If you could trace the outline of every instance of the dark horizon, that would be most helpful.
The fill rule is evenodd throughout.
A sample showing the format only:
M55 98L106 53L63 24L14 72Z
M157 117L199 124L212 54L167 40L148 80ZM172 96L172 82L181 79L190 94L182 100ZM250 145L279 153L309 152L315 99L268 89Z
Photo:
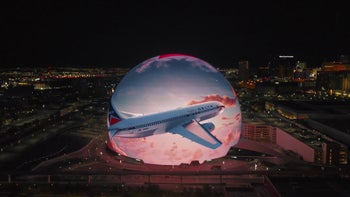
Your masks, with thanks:
M94 2L76 1L72 2L36 1L1 2L0 24L2 31L0 53L0 67L23 66L31 67L42 66L102 66L114 65L122 67L132 67L151 57L161 54L170 53L180 53L192 55L204 60L215 66L229 67L237 65L239 60L248 59L254 67L266 65L273 57L280 55L293 55L298 59L306 61L310 67L319 66L323 61L336 60L341 54L350 55L350 39L349 16L345 5L329 1L315 2L286 2L282 3L262 2L254 2L216 3L208 1L165 3L161 1L143 2L128 2L100 1Z

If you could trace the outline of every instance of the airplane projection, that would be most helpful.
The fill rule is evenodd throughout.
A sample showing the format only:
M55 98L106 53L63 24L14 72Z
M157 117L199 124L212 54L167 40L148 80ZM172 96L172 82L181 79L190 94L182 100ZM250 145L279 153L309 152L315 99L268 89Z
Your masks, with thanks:
M200 122L214 117L221 113L225 108L223 104L219 102L213 101L193 105L164 112L145 115L137 115L124 112L118 112L129 118L121 118L111 104L107 122L109 134L112 137L116 136L126 138L141 138L153 135L166 133L167 132L180 135L192 141L212 149L216 149L222 144L215 136L211 134L215 127L214 123L205 123L201 124Z

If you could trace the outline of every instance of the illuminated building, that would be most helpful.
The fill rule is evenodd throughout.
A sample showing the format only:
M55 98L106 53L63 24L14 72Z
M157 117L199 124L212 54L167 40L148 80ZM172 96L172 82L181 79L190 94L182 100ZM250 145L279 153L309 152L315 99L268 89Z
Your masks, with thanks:
M272 126L268 125L260 124L246 124L246 123L242 125L242 137L248 139L260 142L270 143L272 144L276 144L276 128Z
M305 131L286 132L278 128L276 134L276 144L282 147L283 149L291 151L298 154L304 160L310 162L329 165L347 165L347 160L348 152L347 147L343 144L325 136L316 136L312 133Z
M347 154L346 149L343 148L341 153L338 149L333 148L333 154L330 150L328 143L321 141L317 141L313 136L308 133L304 133L300 130L290 130L282 128L275 127L270 125L262 124L264 123L257 124L249 122L251 123L244 123L242 126L242 138L264 143L275 144L286 150L290 152L297 157L299 157L305 161L313 163L326 164L342 164L346 163L347 159ZM343 147L336 143L332 143L333 147Z
M346 96L350 90L350 64L348 64L341 62L326 62L328 63L324 63L322 67L322 71L318 72L317 81L317 89L321 91L326 91L332 94L338 95L342 95Z
M47 90L52 88L47 84L45 83L35 83L34 86L34 90Z
M346 165L347 163L347 157L348 155L347 148L345 145L334 142L327 142L322 144L324 155L324 163L328 165L337 165L341 164L342 165Z
M312 129L313 130L301 129L291 123L289 127L281 127L276 129L276 144L287 150L290 150L299 155L306 161L330 165L342 165L347 164L348 151L348 147L350 144L350 138L348 134L348 127L344 126L344 122L348 122L350 120L346 116L350 109L343 105L341 110L337 111L331 104L324 105L321 103L312 104L303 102L279 101L273 102L265 102L265 109L268 111L274 111L288 119L293 120L302 120L303 124ZM242 136L246 136L245 131L243 126ZM340 104L334 104L338 106Z
M298 106L298 105L291 102L287 102L279 101L271 102L267 101L266 100L265 105L266 110L272 111L276 110L280 115L288 119L293 120L297 120L304 119L308 118L308 114L305 112L303 107Z
M297 157L299 157L305 161L315 163L320 163L320 164L325 162L324 158L324 154L321 142L317 143L312 139L310 135L306 134L302 134L301 130L292 130L273 126L262 123L250 122L243 123L242 128L242 138L264 143L275 144L286 150L290 152Z
M309 162L322 163L323 159L322 148L320 143L316 143L307 139L307 138L311 137L308 135L304 135L300 132L297 131L293 132L287 132L277 127L276 132L276 143L281 147L286 150L290 151L297 154L299 156L305 161Z
M293 71L293 79L294 81L303 82L306 80L310 80L311 79L310 75L311 76L312 69L307 69L306 66L306 62L300 61L298 61L297 60L295 69Z
M241 114L237 97L231 85L219 71L206 62L192 56L177 54L166 54L151 58L141 63L128 72L116 87L111 98L107 124L108 128L108 147L113 151L125 156L139 159L146 163L165 165L177 165L194 161L202 162L225 156L232 146L238 143L241 131ZM221 113L211 117L209 109L217 110L225 108ZM214 101L223 103L217 108L209 103ZM198 125L201 120L210 119L208 123ZM202 111L204 116L199 117Z
M255 89L256 85L256 83L252 80L248 80L244 81L240 81L239 83L239 86L244 88L251 89Z
M327 71L325 72L320 72L318 73L317 86L318 90L324 90L329 91L332 95L334 91L350 91L350 71Z
M242 138L264 143L275 144L288 151L293 155L308 162L321 164L332 165L346 165L347 163L348 151L347 146L326 136L322 135L317 135L306 130L297 127L291 128L278 127L270 125L266 125L264 122L256 121L251 121L246 118L244 123L242 125Z
M326 72L339 71L350 71L350 65L349 63L337 62L324 62L322 66L322 70Z

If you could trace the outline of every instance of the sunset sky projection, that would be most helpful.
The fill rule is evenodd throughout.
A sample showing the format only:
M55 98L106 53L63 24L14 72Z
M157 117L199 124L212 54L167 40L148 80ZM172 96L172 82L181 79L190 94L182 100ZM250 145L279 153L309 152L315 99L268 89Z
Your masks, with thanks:
M170 165L174 165L184 163L189 163L194 160L203 161L225 156L231 146L236 145L240 137L241 127L241 115L240 106L233 88L220 72L206 62L197 58L191 56L178 54L168 54L154 57L145 61L138 65L127 74L117 86L111 100L111 104L121 117L126 118L123 113L143 115L152 114L209 101L218 101L224 104L225 108L224 112L213 118L201 122L201 123L210 122L214 123L215 128L211 133L222 142L222 145L216 149L210 149L177 134L167 133L141 138L128 138L114 137L110 140L115 151L127 156L140 159L147 163Z

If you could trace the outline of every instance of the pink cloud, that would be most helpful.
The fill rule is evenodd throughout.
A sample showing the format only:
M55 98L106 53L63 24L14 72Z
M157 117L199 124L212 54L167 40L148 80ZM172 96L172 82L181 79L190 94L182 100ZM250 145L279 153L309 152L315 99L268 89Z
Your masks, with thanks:
M200 160L203 156L202 149L197 149L193 154L193 159L191 160Z
M235 125L235 123L234 122L230 122L230 123L223 124L224 127L229 127L233 125Z
M230 120L233 119L225 116L221 116L221 120Z
M164 54L166 55L161 55L147 60L141 63L139 67L136 70L137 73L141 73L148 69L153 62L156 62L156 68L166 67L167 66L166 62L170 60L184 60L190 62L193 67L197 67L203 70L213 72L218 72L216 69L206 62L200 59L196 58L192 56L180 54Z
M145 71L145 70L151 66L149 65L155 61L155 58L152 58L147 60L143 62L142 62L140 67L136 69L136 71L137 73L141 73Z
M177 146L175 142L173 142L173 145L169 148L171 149L169 149L164 152L164 156L167 156L169 161L172 161L181 160L181 157L178 156Z
M202 60L195 57L189 55L177 54L167 54L159 56L159 60L163 60L164 59L166 61L174 59L177 60L184 60L190 62L193 67L197 67L201 69L205 68L206 70L204 71L218 72L215 68L208 63Z
M241 113L239 113L234 116L234 120L238 121L238 119L239 121L241 117Z
M227 96L222 96L215 94L211 94L213 95L204 96L202 100L194 100L190 101L187 105L190 105L202 103L210 101L216 101L220 102L226 106L224 107L235 107L236 103L236 98L231 98Z
M193 64L191 64L195 67L197 67L201 69L205 68L212 72L219 72L216 69L206 62L202 60L198 61L194 61L194 58L193 57L189 57L185 59L188 61L193 61ZM193 59L190 59L191 58Z
M226 121L227 120L232 120L232 122L224 124L222 125L226 126L230 126L234 124L236 124L236 122L240 121L241 117L241 113L237 113L236 115L231 118L226 116L222 116L221 119L222 120Z
M187 158L191 156L192 154L192 152L187 149L182 149L181 152L182 152L182 156L183 158Z
M223 144L226 145L230 144L230 143L233 139L233 130L230 130L229 133L223 141Z

